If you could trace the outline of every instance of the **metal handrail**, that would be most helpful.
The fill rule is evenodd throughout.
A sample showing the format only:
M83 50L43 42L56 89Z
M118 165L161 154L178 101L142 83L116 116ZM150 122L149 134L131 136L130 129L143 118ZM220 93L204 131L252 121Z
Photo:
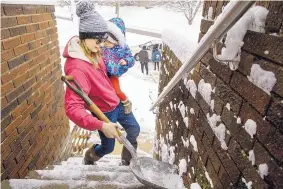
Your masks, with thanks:
M228 10L222 13L223 15L216 20L214 25L209 30L199 43L196 49L190 58L181 67L167 85L158 97L157 99L150 109L152 111L163 99L171 90L183 77L186 74L196 65L209 49L216 39L221 39L229 30L241 17L254 3L256 1L233 1L228 4L229 6Z

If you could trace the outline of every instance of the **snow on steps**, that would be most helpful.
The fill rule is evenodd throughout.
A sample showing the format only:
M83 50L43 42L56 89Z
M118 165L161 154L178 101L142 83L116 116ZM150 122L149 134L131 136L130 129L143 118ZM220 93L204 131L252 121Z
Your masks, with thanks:
M120 160L119 156L108 155L98 161L96 165L82 165L83 157L72 157L67 160L62 162L61 165L55 165L49 166L44 170L38 170L32 171L27 175L26 179L14 179L6 180L1 183L3 189L36 189L40 188L47 189L111 189L128 189L132 188L143 189L147 188L138 181L134 176L130 170L129 166L119 166Z

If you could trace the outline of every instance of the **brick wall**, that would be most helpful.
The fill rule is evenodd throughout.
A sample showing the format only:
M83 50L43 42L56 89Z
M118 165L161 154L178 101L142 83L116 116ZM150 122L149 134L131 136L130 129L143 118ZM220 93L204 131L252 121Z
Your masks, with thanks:
M210 183L206 176L205 171L212 180L214 188L247 188L242 181L243 177L247 182L252 181L252 187L257 189L266 188L283 188L283 128L283 59L282 55L283 49L282 25L283 17L283 2L258 2L257 4L264 6L270 10L266 22L266 33L260 33L248 31L244 39L244 45L242 49L241 60L238 70L232 72L229 67L214 60L211 48L201 60L194 69L194 71L189 73L185 80L193 80L197 87L201 80L210 84L214 90L211 94L211 100L215 101L213 110L198 91L194 97L181 80L178 84L169 94L160 105L156 128L158 141L157 158L162 159L162 142L169 147L174 145L176 157L174 163L178 165L180 160L184 158L187 162L187 171L183 176L187 188L191 182L199 182L203 188L210 188ZM274 73L277 81L269 95L249 81L247 77L250 73L252 64L259 64L263 69ZM163 51L159 89L159 94L182 64L166 44ZM207 115L211 116L214 114L221 116L217 126L221 123L225 125L226 129L225 142L228 148L224 150L208 122ZM228 2L218 1L205 1L202 16L206 15L210 6L214 8L214 17L221 14L222 6ZM253 138L247 133L243 126L249 118L257 123L257 132ZM200 39L207 31L214 21L202 20L200 30ZM269 174L262 179L258 172L259 165L264 163L268 165ZM187 141L192 135L196 138L198 151L194 150L191 142L189 147L185 147L182 138ZM250 150L254 150L255 158L255 166L248 159ZM185 112L183 117L178 107L184 104ZM171 130L173 134L173 141L168 137ZM230 109L226 108L227 103L231 104ZM170 73L166 75L165 67ZM236 121L239 116L241 123ZM276 35L269 35L276 32Z
M64 112L63 101L64 88L62 82L60 81L61 71L56 23L54 12L54 6L48 5L22 5L2 4L1 7L1 160L1 180L9 178L23 178L30 170L42 168L48 164L58 161L69 155L69 124Z

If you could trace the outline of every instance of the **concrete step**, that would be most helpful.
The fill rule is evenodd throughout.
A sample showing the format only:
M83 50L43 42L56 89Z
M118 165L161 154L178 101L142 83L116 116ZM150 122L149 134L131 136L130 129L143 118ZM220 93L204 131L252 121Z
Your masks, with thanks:
M95 181L79 180L48 180L26 179L11 179L9 180L5 180L1 182L2 186L1 188L4 189L145 189L149 188L139 183L135 184L127 184L116 182Z
M41 180L39 179L46 180L79 180L100 181L104 181L119 182L127 184L132 184L137 183L139 182L131 172L124 172L124 173L116 171L116 172L101 171L97 172L93 171L83 171L78 169L76 170L67 170L60 169L56 170L38 170L29 172L29 173L26 178L29 179L36 179Z

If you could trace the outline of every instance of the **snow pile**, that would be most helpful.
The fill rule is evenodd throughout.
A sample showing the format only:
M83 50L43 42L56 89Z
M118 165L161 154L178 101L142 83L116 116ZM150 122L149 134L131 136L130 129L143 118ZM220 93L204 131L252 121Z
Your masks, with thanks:
M173 104L171 100L170 103L169 102L171 110L173 111L174 109L173 108Z
M265 164L260 164L258 168L259 168L259 173L262 179L263 179L265 178L263 177L268 175L268 166L265 162Z
M210 184L211 188L215 188L214 187L212 180L209 175L207 171L205 171L205 175Z
M256 128L257 128L256 122L252 121L254 120L248 119L245 124L244 127L247 133L250 134L250 135L252 139L254 134L255 136L256 132Z
M162 40L174 53L183 64L185 63L194 51L196 44L194 41L190 41L188 37L175 29L175 30L167 28L163 30L162 31Z
M195 114L195 112L193 108L190 108L190 112L191 114Z
M222 123L217 126L217 122L220 122L221 121L220 116L218 116L215 114L214 114L211 116L210 117L208 112L207 114L207 118L208 122L214 133L220 142L221 144L222 149L226 150L228 149L227 145L225 141L225 137L226 129L225 125L223 124Z
M187 79L184 79L184 83L186 87L190 92L193 97L195 98L196 97L197 87L194 81L195 80L188 80L187 82Z
M194 151L198 152L197 143L193 134L192 136L191 134L190 138L190 142L193 146Z
M179 175L182 176L184 172L185 174L187 171L187 164L185 159L181 159L179 163Z
M159 154L158 153L159 142L156 134L155 132L154 139L153 147L153 151L155 154Z
M202 189L198 183L193 183L190 185L190 189Z
M237 119L237 124L241 124L241 118L239 116Z
M249 153L249 158L248 156L249 160L250 161L251 161L253 166L254 164L255 166L255 157L254 150L250 150Z
M211 84L207 83L205 83L203 79L201 79L198 85L198 90L199 92L203 98L207 103L209 106L211 103L211 95L212 89Z
M208 12L207 19L209 20L213 20L213 7L209 7Z
M242 178L242 183L243 181L248 189L252 189L252 181L246 182L245 178Z
M183 142L184 147L188 148L189 146L189 140L187 138L185 141L182 135L181 138Z
M186 118L183 118L183 122L184 122L186 127L188 128L189 124L188 119L188 117L184 117Z
M215 101L213 100L211 100L211 102L210 106L212 111L214 111L214 109Z
M248 29L249 30L250 30L258 32L264 32L264 29L266 17L269 11L265 8L261 6L254 6L246 12L244 16L228 31L225 43L226 48L223 47L222 52L220 56L221 58L230 60L235 58L240 51L240 49L243 45L244 44L243 39ZM231 70L236 70L238 67L238 63L232 63L229 65Z
M166 144L163 142L161 149L161 154L163 163L164 162L168 162L169 156L168 152L168 148Z
M173 134L170 129L169 134L169 141L173 141Z
M182 178L178 175L174 174L166 174L168 175L164 175L163 179L162 177L163 185L167 188L185 189L185 186L184 186Z
M169 149L169 161L168 161L170 164L174 164L175 159L175 155L174 150L175 152L175 147L173 146L172 145Z
M230 104L228 102L225 107L230 111Z
M251 71L250 76L247 76L250 82L251 82L255 85L260 88L268 94L270 95L270 91L272 91L272 89L276 83L276 81L277 81L274 73L272 72L263 70L258 64L253 64L251 68Z
M185 118L186 111L186 107L182 101L181 100L178 106L178 107L183 118Z

